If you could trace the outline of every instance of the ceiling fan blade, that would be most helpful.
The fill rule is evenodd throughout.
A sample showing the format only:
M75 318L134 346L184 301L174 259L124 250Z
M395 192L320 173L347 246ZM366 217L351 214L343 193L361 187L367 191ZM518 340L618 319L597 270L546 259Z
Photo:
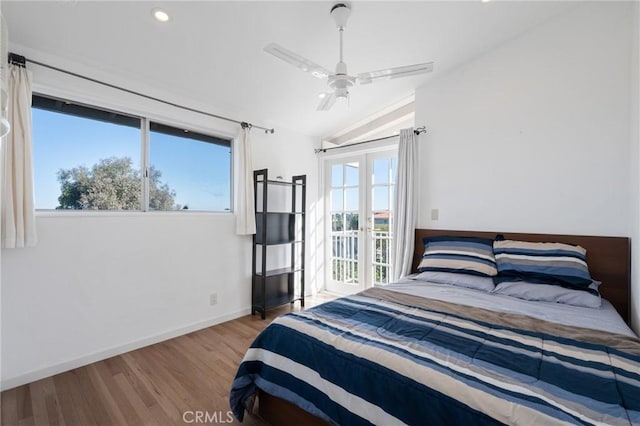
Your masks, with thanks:
M408 66L400 67L381 70L362 73L357 75L357 81L361 84L367 84L386 79L391 79L432 72L434 64L432 61L428 63L419 64Z
M322 98L320 103L317 108L317 111L326 111L330 109L335 104L336 100L336 98L335 93L331 92L325 92L324 95L326 95Z
M267 52L281 59L286 62L295 66L303 71L308 72L315 77L320 79L328 77L331 73L329 70L285 48L275 43L270 43L263 49Z

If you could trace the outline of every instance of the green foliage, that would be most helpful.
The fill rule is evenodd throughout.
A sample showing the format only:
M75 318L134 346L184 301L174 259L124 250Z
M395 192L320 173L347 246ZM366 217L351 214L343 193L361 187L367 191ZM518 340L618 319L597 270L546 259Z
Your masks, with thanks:
M357 213L345 213L345 221L347 225L346 230L359 230L359 217ZM333 231L342 231L344 226L343 222L343 213L333 213Z
M141 175L139 171L134 169L131 159L127 157L120 158L112 157L106 159L102 159L90 169L85 166L81 166L66 170L62 169L58 172L58 180L61 186L61 194L58 199L59 203L58 209L124 210L136 210L141 208ZM150 170L149 183L149 208L156 210L168 210L179 209L180 206L175 205L175 192L166 184L160 183L161 173L152 166Z

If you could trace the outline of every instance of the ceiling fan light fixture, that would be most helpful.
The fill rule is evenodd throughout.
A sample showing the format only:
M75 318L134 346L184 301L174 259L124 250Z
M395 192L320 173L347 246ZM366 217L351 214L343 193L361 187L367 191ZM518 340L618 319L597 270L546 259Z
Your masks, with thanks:
M335 91L335 95L338 100L343 99L347 99L349 94L347 88L336 88Z

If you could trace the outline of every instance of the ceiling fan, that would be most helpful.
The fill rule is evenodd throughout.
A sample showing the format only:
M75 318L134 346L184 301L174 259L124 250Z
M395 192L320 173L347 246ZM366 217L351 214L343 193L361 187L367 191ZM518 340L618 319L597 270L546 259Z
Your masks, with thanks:
M338 2L331 7L330 14L334 19L339 32L339 42L340 48L339 61L336 66L335 73L275 43L271 43L264 48L265 51L302 70L320 79L326 78L330 90L319 95L322 99L316 110L323 111L329 110L338 98L349 98L349 88L356 84L367 84L381 80L398 78L425 73L433 71L433 62L360 73L354 76L347 73L347 67L343 59L343 34L346 24L351 12L351 6L344 2Z

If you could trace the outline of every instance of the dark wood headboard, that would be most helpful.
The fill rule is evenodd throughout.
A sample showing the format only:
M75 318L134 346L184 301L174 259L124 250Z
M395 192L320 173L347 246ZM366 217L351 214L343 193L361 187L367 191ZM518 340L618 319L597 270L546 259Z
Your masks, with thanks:
M484 232L416 229L415 234L415 244L413 266L413 272L416 270L424 251L423 238L427 237L448 235L455 236L475 236L493 239L499 233L507 239L535 242L561 242L579 245L587 250L587 261L592 278L602 282L599 289L603 297L613 305L625 321L630 324L631 247L629 237L584 236L545 234L534 234L499 232Z

